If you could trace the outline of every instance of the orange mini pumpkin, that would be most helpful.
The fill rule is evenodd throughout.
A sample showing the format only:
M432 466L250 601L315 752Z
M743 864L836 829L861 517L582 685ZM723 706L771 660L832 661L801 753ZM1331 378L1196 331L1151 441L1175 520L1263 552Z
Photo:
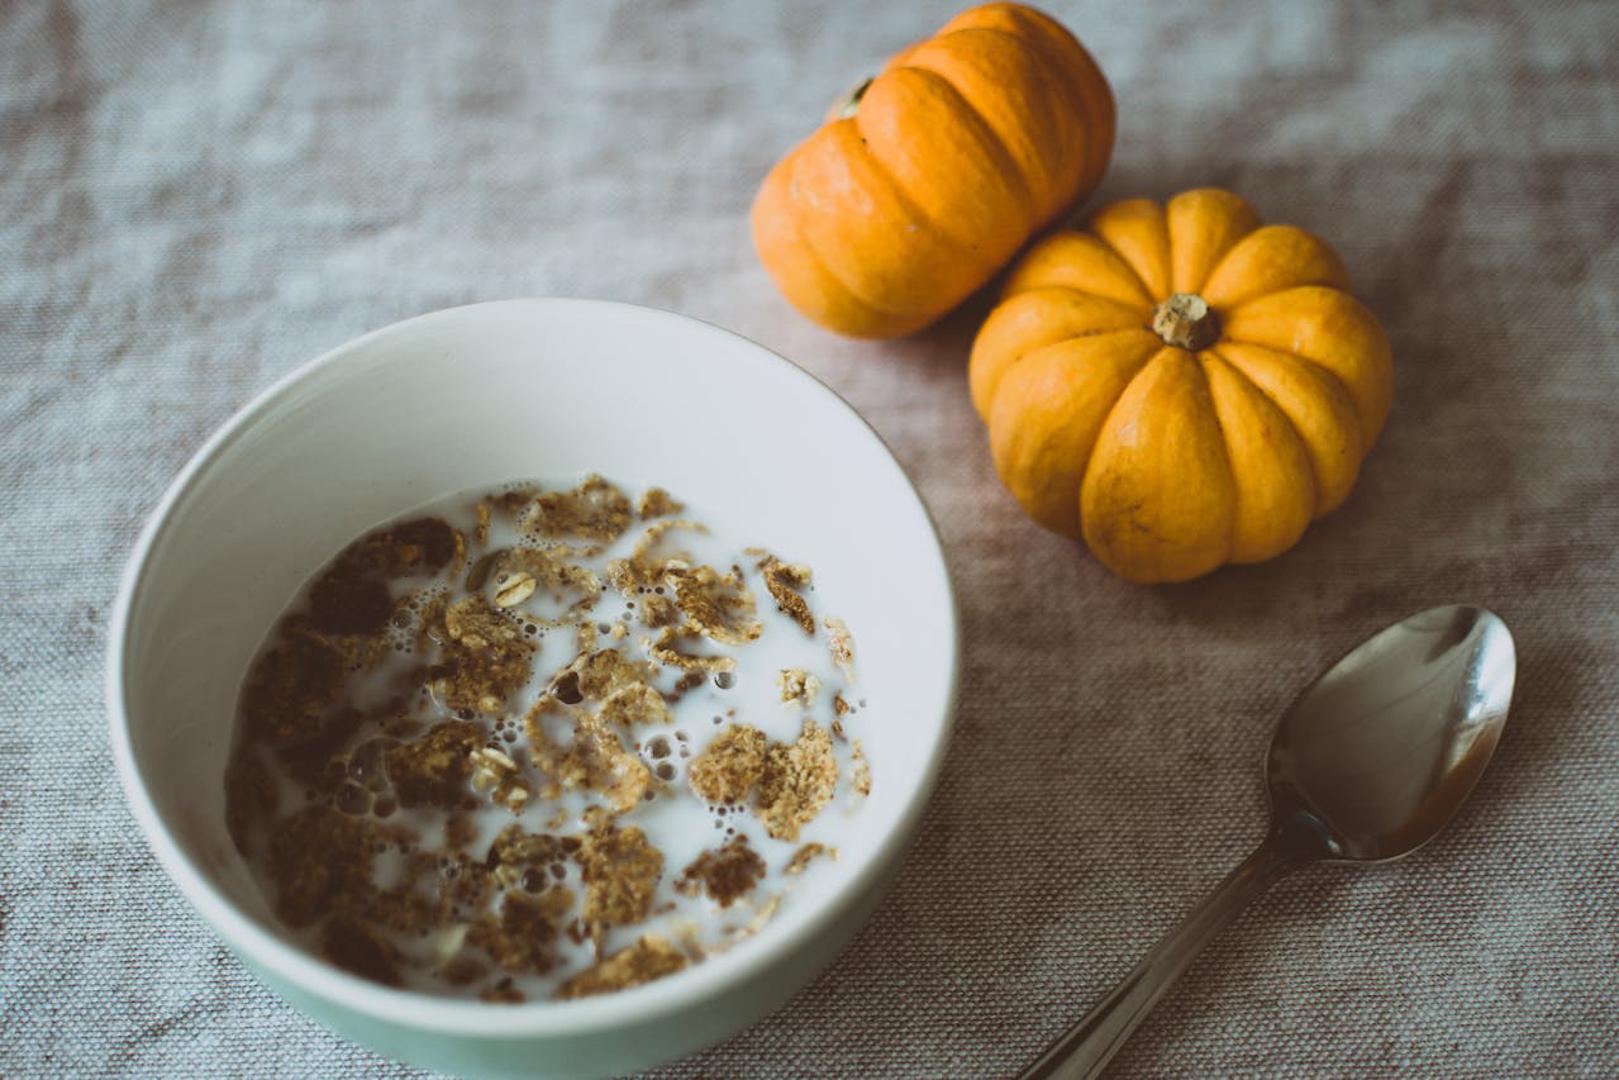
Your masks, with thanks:
M1032 235L1094 189L1106 168L1113 144L1115 113L1111 91L1095 63L1077 40L1052 18L1018 3L993 3L965 11L930 38L896 55L818 130L776 164L761 187L752 208L753 235L761 260L786 298L811 319L837 332L860 337L896 337L930 324L990 279Z
M1228 563L1269 560L1295 544L1310 523L1344 502L1391 406L1393 364L1387 339L1373 315L1350 295L1347 270L1330 246L1298 227L1262 224L1248 202L1229 192L1207 189L1181 193L1162 206L1144 199L1118 202L1095 213L1086 231L1063 231L1038 242L1011 271L1002 299L976 337L969 368L973 401L988 428L994 462L1002 480L1032 518L1047 529L1082 539L1106 566L1133 582L1181 581Z

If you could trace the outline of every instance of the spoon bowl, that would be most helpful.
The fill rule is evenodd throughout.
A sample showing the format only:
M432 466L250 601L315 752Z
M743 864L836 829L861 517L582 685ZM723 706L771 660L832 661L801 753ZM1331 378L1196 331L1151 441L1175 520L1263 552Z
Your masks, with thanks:
M1430 609L1390 626L1349 652L1296 698L1278 724L1269 754L1267 772L1274 830L1282 829L1284 843L1314 843L1324 858L1355 861L1383 861L1402 857L1431 840L1462 804L1484 771L1505 723L1515 680L1516 659L1513 637L1498 616L1478 606L1455 605Z
M1266 764L1272 819L1265 841L1131 971L1112 993L1065 1032L1021 1077L1095 1077L1209 941L1233 921L1250 902L1284 874L1313 862L1374 863L1402 857L1432 839L1466 799L1491 757L1508 714L1517 661L1512 636L1498 616L1478 606L1454 605L1425 610L1389 627L1351 650L1296 698L1278 723Z

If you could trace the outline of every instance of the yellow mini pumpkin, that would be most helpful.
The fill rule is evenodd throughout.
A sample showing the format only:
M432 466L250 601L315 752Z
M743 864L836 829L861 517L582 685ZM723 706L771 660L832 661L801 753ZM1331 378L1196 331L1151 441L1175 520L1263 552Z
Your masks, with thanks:
M1004 483L1035 522L1064 535L1080 538L1115 573L1136 582L1186 581L1226 564L1266 561L1293 546L1311 522L1341 505L1353 487L1360 464L1383 427L1392 397L1392 360L1387 338L1371 313L1351 296L1348 272L1323 240L1290 225L1263 226L1249 203L1229 192L1202 188L1177 195L1163 206L1147 200L1121 201L1096 212L1085 231L1060 231L1035 244L1011 271L1003 296L973 343L970 371L973 402L988 428L994 463Z
M1018 3L991 3L959 14L932 37L904 50L830 115L824 125L777 163L764 182L752 207L752 229L760 259L786 298L811 319L837 332L860 337L894 337L932 323L989 280L1031 236L1094 189L1109 162L1114 132L1114 102L1103 75L1079 42L1051 17Z

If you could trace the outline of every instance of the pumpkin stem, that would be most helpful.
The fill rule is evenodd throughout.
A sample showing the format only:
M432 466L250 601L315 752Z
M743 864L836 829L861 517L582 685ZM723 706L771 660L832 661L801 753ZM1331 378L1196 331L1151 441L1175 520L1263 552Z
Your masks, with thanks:
M1193 351L1201 350L1214 343L1219 337L1220 329L1217 318L1204 299L1194 293L1175 293L1157 306L1152 319L1152 329L1170 346Z
M873 78L868 77L845 95L836 108L836 114L839 119L849 118L855 116L862 98L873 82Z

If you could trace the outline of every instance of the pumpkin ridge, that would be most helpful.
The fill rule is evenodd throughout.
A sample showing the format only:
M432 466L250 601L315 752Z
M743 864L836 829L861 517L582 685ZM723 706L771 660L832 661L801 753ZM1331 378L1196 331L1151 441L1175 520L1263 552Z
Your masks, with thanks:
M822 257L813 244L803 233L799 226L797 215L793 215L791 223L795 234L798 238L801 249L828 278L839 286L850 297L859 304L882 315L897 319L910 319L915 317L914 313L897 311L874 302L851 287L847 280Z
M1360 412L1367 446L1374 445L1388 419L1394 391L1392 346L1386 332L1371 311L1348 290L1331 286L1303 285L1267 293L1235 307L1228 318L1237 340L1248 342L1244 325L1253 320L1263 327L1267 318L1274 324L1272 330L1291 323L1286 349L1338 373ZM1355 347L1347 350L1341 346L1352 340ZM1318 348L1322 355L1319 359L1313 354Z
M1154 308L1168 298L1158 296L1155 291L1150 287L1137 269L1127 257L1105 237L1099 233L1085 228L1086 233L1098 241L1112 253L1140 286L1144 295L1151 297ZM1149 319L1144 325L1151 332L1151 321L1149 313Z
M1304 435L1282 404L1256 382L1236 363L1220 351L1218 343L1203 351L1215 357L1242 382L1275 408L1302 445L1307 447L1308 443ZM1303 457L1309 471L1315 497L1312 515L1312 523L1319 515L1319 510L1325 499L1324 487L1314 460L1307 451ZM1284 353L1282 355L1294 356L1296 354ZM1256 346L1264 349L1269 346Z
M1212 418L1217 431L1228 478L1232 486L1233 497L1230 526L1226 539L1226 549L1221 559L1221 565L1229 563L1232 555L1236 550L1236 536L1240 518L1239 509L1239 494L1241 489L1231 447L1231 437L1222 419L1208 370L1201 357L1201 351L1195 352L1173 346L1165 346L1187 354L1200 376L1204 393L1204 404Z
M1024 37L993 26L966 26L928 40L925 44L938 44L952 38L963 37L970 42L975 34L1013 42L1027 58L1043 59ZM1073 201L1073 193L1067 193L1057 205L1047 206L1034 205L1035 232L1046 226ZM1024 173L1023 167L1015 165L1020 160L1000 132L996 131L996 136L1031 193L1031 205L1035 179ZM1041 156L1037 149L1032 156L1041 174L1042 186L1049 186L1057 177L1055 171L1039 161ZM995 130L987 117L966 93L962 91L962 96L990 129ZM902 65L912 69L929 70L954 84L944 73L913 62ZM1061 96L1068 97L1066 80L1060 80L1064 91ZM1078 119L1067 117L1072 120L1078 127Z
M1046 222L1046 216L1037 204L1032 186L1005 139L985 117L973 102L945 75L931 68L908 63L901 66L908 70L921 72L950 86L979 125L985 130L1005 165L1005 171L1017 177L1017 186L1024 196L1023 200L1032 226L1031 235L1039 230ZM955 30L951 34L964 32Z
M1026 249L1012 268L1003 284L998 303L1040 288L1063 288L1082 295L1118 304L1140 312L1144 319L1143 326L1150 329L1151 317L1158 302L1134 269L1116 250L1095 234L1081 228L1056 229L1043 235ZM1042 247L1067 235L1098 243L1107 251L1138 290L1142 299L1137 303L1085 289L1074 284L1042 282L1016 288L1022 267Z
M1241 297L1235 305L1223 301L1215 306L1222 308L1239 307L1256 299L1289 289L1312 285L1352 294L1348 273L1336 251L1322 239L1309 231L1286 223L1261 223L1258 227L1247 234L1226 250L1219 260L1211 266L1201 287L1205 289L1216 280L1225 266L1249 240L1261 234L1283 232L1297 234L1316 246L1316 251L1328 264L1323 278L1336 273L1343 281L1342 286L1329 280L1317 280L1313 275L1276 289Z
M1085 231L1100 241L1135 274L1155 306L1173 294L1171 241L1168 232L1167 213L1164 204L1145 198L1114 201L1095 210L1086 221ZM1147 223L1131 216L1137 208L1150 208L1156 212L1156 224L1162 226L1161 237L1155 237L1152 246L1162 255L1163 271L1163 288L1157 288L1148 279L1147 270L1152 269L1152 259L1144 258L1140 267L1124 248L1114 243L1103 230L1102 222L1110 216L1121 216L1128 229L1113 227L1109 230L1117 234L1132 231L1138 227L1146 227Z
M848 294L867 307L881 313L900 319L915 319L919 312L903 311L878 303L857 289L830 263L818 251L813 240L804 234L799 226L798 215L794 214L793 224L803 248L822 268L830 278L838 283ZM921 212L885 166L867 150L867 154L879 173L886 179L896 198L906 211L921 221L932 221L929 217ZM942 233L948 246L959 255L970 256L948 233ZM796 175L790 183L789 191L796 197ZM850 119L838 123L850 123Z
M968 358L968 383L975 410L986 420L995 407L1003 380L1013 371L1021 367L1028 356L1054 343L1110 340L1107 335L1121 332L1155 346L1158 340L1141 329L1135 313L1130 308L1060 287L1034 289L1008 300L1000 310L1007 320L995 316L975 341Z
M1071 39L1088 68L1083 77L1072 79L1073 73L1064 65L1064 78L1069 78L1079 101L1105 118L1105 123L1100 132L1093 132L1088 126L1083 129L1086 149L1085 167L1079 191L1091 191L1099 183L1110 161L1117 135L1117 102L1095 59L1076 36ZM1099 92L1093 101L1091 93L1092 88Z
M1085 371L1085 379L1127 384L1161 346L1145 336L1135 341L1109 342L1105 336L1086 335L1067 338L1030 350L1007 370L985 418L991 439L991 453L1002 482L1031 516L1043 526L1075 540L1082 536L1079 497L1092 450L1109 413L1119 404L1119 385L1109 394L1099 386L1091 398L1102 410L1100 417L1088 408L1083 416L1069 411L1074 402L1061 390L1046 390L1031 399L1031 394L1057 366L1067 373L1069 390ZM1051 437L1037 439L1034 444L1044 453L1045 465L1029 454L1030 442L1003 436L1020 430L1027 435L1025 406L1038 409L1050 424L1057 421L1050 408L1067 413L1059 426L1048 428ZM1013 418L1009 428L1002 418L1003 413ZM1088 427L1090 438L1079 441ZM1038 478L1031 485L1030 474Z
M1219 188L1200 188L1181 192L1164 202L1166 230L1169 238L1171 287L1176 291L1200 295L1228 254L1250 235L1264 226L1256 211L1246 200L1232 192ZM1184 287L1177 285L1175 279L1176 251L1179 246L1175 228L1177 217L1171 210L1195 198L1228 196L1236 200L1237 207L1225 202L1219 212L1234 211L1226 217L1226 225L1232 223L1236 214L1246 211L1253 223L1244 231L1225 235L1226 242L1207 263L1197 281L1185 282ZM1182 235L1181 242L1189 242L1190 238ZM1204 202L1205 214L1211 209Z
M809 251L801 228L799 214L795 212L791 188L794 171L802 143L787 154L771 171L756 197L751 213L756 248L761 246L761 210L769 223L768 228L790 234L796 249L804 252L803 264L819 271L811 277L823 282L827 291L840 294L837 302L859 311L865 321L885 326L885 332L872 335L850 330L858 336L891 336L900 331L895 327L915 323L915 317L885 311L873 306L851 293L818 255ZM767 272L778 282L778 288L796 307L800 302L791 295L795 290L781 284L782 268L766 263Z
M907 64L900 66L905 70L915 72L927 79L948 88L978 131L982 132L996 159L996 174L1002 177L1015 177L1015 190L1026 212L1031 234L1039 228L1040 218L1031 188L1001 136L953 82L930 68ZM950 235L946 227L936 219L930 218L944 235ZM904 190L895 180L896 190ZM858 127L859 113L854 116ZM884 165L883 172L890 173ZM911 201L906 192L908 205ZM951 236L953 243L958 238Z
M1323 374L1343 391L1352 402L1356 400L1356 394L1336 371L1302 354L1267 343L1252 341L1227 335L1223 335L1221 340L1267 350L1300 364L1308 365L1310 369ZM1361 427L1361 434L1368 452L1371 446L1357 408L1355 415L1357 425ZM1226 357L1222 356L1222 360L1235 369L1236 365L1232 364ZM1330 289L1330 286L1314 286ZM1344 290L1332 289L1336 293ZM1267 393L1267 399L1274 401ZM1218 342L1212 348L1218 348Z
M1034 47L1059 73L1059 77L1086 110L1094 109L1107 117L1107 122L1101 131L1092 131L1089 126L1081 126L1085 152L1082 157L1085 164L1078 190L1093 190L1110 160L1116 134L1117 106L1110 89L1102 77L1099 65L1076 37L1071 41L1089 67L1101 95L1093 101L1089 92L1088 78L1075 78L1068 65L1052 54L1049 41Z
M1024 361L1045 349L1076 341L1086 341L1113 335L1132 335L1139 332L1133 328L1108 328L1071 334L1055 342L1050 342L1017 354L1004 368L994 396L998 397L1006 375L1023 363ZM1156 350L1149 350L1141 363L1142 367ZM1161 342L1154 342L1159 347L1163 347Z
M1109 304L1134 313L1139 313L1139 310L1115 298L1096 293L1067 284L1043 284L1028 288L1016 293L1009 294L1003 299L1009 299L1013 296L1021 296L1038 289L1059 289L1103 303ZM1150 316L1141 323L1141 328L1152 332Z
M1148 350L1136 369L1107 410L1098 429L1098 444L1102 435L1110 430L1115 413L1128 395L1131 389L1161 352L1173 348L1157 341L1154 348ZM1097 446L1093 444L1091 458L1087 463L1076 496L1079 506L1077 513L1081 538L1085 536L1085 490L1091 482L1092 472L1091 464L1095 458Z
M1068 66L1052 54L1047 41L1015 33L1002 27L982 25L960 28L951 34L973 31L999 34L1019 42L1057 84L1063 87L1068 97L1084 106L1091 104L1082 86L1083 81L1073 78ZM1086 125L1074 125L1082 138L1081 148L1083 152L1077 155L1085 166L1076 188L1076 192L1095 179L1092 166L1093 134ZM1043 224L1050 220L1075 201L1075 193L1070 193ZM1074 44L1084 53L1083 46L1075 39ZM1095 66L1094 59L1085 53L1087 59Z
M1220 423L1207 375L1195 356L1182 349L1167 345L1159 340L1156 348L1126 384L1108 411L1101 426L1097 445L1087 466L1078 494L1080 505L1079 517L1084 542L1109 567L1129 580L1155 582L1188 580L1187 576L1154 574L1150 577L1135 577L1113 565L1099 550L1084 527L1085 519L1084 506L1094 483L1101 484L1103 473L1098 472L1097 455L1103 448L1101 437L1109 433L1119 409L1165 354L1175 355L1197 369L1200 381L1192 384L1202 391L1201 405L1213 419L1220 438L1221 453L1226 467L1225 476L1234 497L1229 509L1234 518L1236 511L1235 497L1236 487L1223 427ZM1218 560L1207 568L1191 575L1196 577L1229 562L1235 531L1234 527L1225 534L1224 550ZM1160 536L1153 539L1162 547L1166 542Z

